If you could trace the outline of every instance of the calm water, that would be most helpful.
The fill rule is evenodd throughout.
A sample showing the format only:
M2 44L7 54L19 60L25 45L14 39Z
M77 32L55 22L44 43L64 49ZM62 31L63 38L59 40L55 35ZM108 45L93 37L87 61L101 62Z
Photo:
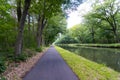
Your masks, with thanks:
M115 70L119 72L120 72L120 49L116 49L102 48L97 48L93 47L95 48L91 47L74 47L64 46L60 46L63 48L76 53L77 54L86 58L90 60L94 61L98 63L103 64L109 67L110 67Z

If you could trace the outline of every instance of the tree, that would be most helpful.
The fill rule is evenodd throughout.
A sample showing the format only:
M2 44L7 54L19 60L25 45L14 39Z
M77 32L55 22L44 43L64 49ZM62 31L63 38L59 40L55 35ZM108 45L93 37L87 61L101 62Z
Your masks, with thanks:
M62 1L58 1L46 0L39 0L36 2L37 1L33 2L33 9L36 15L37 13L38 17L38 19L37 23L38 21L37 34L36 32L37 46L39 49L40 45L42 45L42 36L43 30L45 26L46 25L49 18L54 15L60 11L61 11L61 7L60 7L62 3ZM35 7L39 7L39 9L37 8Z
M78 43L78 41L69 34L66 34L63 36L54 43L58 44L67 44Z
M86 42L86 38L87 38L89 34L88 29L85 25L81 24L78 24L76 25L71 28L70 27L70 32L73 37L74 37L75 39L76 37L80 44L81 43L85 43Z
M23 37L23 33L25 22L26 17L28 10L30 6L31 0L25 0L24 5L24 7L23 12L21 17L20 22L18 29L18 33L15 46L15 53L16 55L20 55L22 51L22 43Z
M104 1L104 2L100 4L100 3L95 4L92 12L94 13L90 16L94 16L92 17L97 18L101 20L101 22L105 22L104 21L108 23L110 27L109 26L109 30L111 30L113 32L116 42L120 42L119 41L118 33L117 32L119 23L118 22L119 18L118 20L118 15L120 15L119 13L120 9L120 2L117 0L108 0Z
M21 5L22 1L20 0L16 0L17 2L17 12L18 24L19 24L21 17L22 13L21 9Z

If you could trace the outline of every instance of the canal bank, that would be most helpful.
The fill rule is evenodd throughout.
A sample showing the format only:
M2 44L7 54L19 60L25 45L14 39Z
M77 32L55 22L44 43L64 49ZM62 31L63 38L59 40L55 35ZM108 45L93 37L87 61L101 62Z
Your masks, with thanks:
M114 48L105 48L91 47L78 46L74 46L62 45L64 46L59 46L61 47L72 52L73 52L78 55L90 60L106 66L111 68L119 72L120 72L120 49L116 48L118 49Z
M119 75L120 77L120 74L117 72L109 68L104 65L101 65L96 63L92 61L90 61L84 58L73 53L59 47L56 47L57 50L67 63L77 75L81 80L120 80Z
M88 43L90 44L58 44L56 45L61 45L74 46L75 47L76 45L76 47L80 46L89 47L94 47L107 48L120 48L120 43L107 44L94 44Z

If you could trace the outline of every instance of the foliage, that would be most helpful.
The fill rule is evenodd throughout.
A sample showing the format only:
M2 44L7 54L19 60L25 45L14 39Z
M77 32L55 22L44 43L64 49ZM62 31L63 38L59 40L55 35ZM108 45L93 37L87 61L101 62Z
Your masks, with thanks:
M4 60L0 60L0 74L3 73L6 69L5 61Z
M0 80L8 80L4 77L0 77Z
M10 49L8 48L12 47L13 43L14 45L15 38L14 40L15 34L17 32L14 31L15 27L15 21L13 17L9 14L10 12L10 5L5 1L7 0L2 0L2 2L0 4L0 11L1 9L0 16L0 25L1 23L0 28L0 42L1 46L0 44L0 50L3 50L1 49L5 50Z
M56 44L69 44L74 43L78 43L77 39L73 38L69 35L66 35L56 41Z
M38 52L41 52L42 51L42 47L38 48L36 48L37 53Z
M22 53L21 55L17 56L14 58L12 59L17 62L19 62L24 61L28 58L26 54L24 53L25 54ZM14 60L14 59L15 59L16 60Z
M120 22L119 24L120 20L119 18L120 16L120 12L119 14L120 8L120 2L117 0L106 0L102 2L100 1L95 1L92 5L92 10L87 13L87 14L83 16L84 18L83 23L79 24L78 24L74 26L70 29L69 28L69 32L68 34L73 38L78 40L78 43L98 43L96 44L100 43L104 44L105 43L119 43L120 27L119 28ZM61 40L62 42L62 39Z
M91 28L94 27L94 31L97 31L98 28L98 31L102 32L97 35L99 36L100 34L100 37L105 38L106 38L106 40L104 38L105 42L107 39L108 42L109 43L114 41L115 42L119 42L119 35L118 37L119 31L119 21L118 16L120 16L119 11L120 5L119 1L115 0L107 0L103 2L99 2L99 1L93 4L93 10L91 12L86 15L85 16L85 24L88 24Z
M95 79L102 80L119 80L119 76L120 74L111 69L106 67L106 66L98 64L94 62L88 60L84 58L73 53L59 47L56 47L57 50L63 58L72 69L80 79L85 80L97 80Z
M88 28L82 24L77 24L79 25L76 25L71 28L70 29L70 30L72 37L78 38L76 39L80 42L78 43L84 43L92 41L91 40L89 37L90 37L90 33ZM87 39L89 38L89 40Z
M58 15L56 16L55 16L51 18L50 19L48 22L48 24L45 28L43 34L44 38L45 42L44 40L46 46L47 45L48 45L53 43L61 32L61 35L63 33L64 34L66 30L66 20L63 15Z

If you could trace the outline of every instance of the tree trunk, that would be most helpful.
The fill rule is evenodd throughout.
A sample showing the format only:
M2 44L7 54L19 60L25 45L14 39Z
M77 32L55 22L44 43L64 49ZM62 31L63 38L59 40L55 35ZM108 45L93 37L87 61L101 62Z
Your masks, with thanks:
M18 24L19 24L21 17L22 13L21 15L22 12L21 11L21 0L17 0L17 12Z
M42 25L40 25L37 30L37 48L39 48L42 44L42 31L44 30L41 29Z
M41 25L41 18L39 14L38 21L37 33L36 37L37 41L37 48L41 47L40 46L40 37Z
M28 12L28 31L30 36L31 29L30 26L31 28L30 23L30 14Z
M111 27L114 34L115 40L115 42L119 42L119 38L117 32L117 24L115 18L115 16L110 14L110 15L112 19L111 21L109 18L106 18L106 20L109 24Z
M116 38L116 42L120 43L119 42L119 38L117 32L117 24L114 16L112 16L113 20L113 26L114 24L113 28L114 27L113 31Z
M115 30L113 30L114 36L115 36L115 40L118 44L119 42L119 38L117 34L117 31Z
M22 51L22 44L23 34L25 22L26 16L30 6L31 0L25 0L25 3L23 13L21 17L19 26L18 31L18 33L15 46L15 53L16 55L20 55Z
M95 39L94 36L95 33L94 30L93 26L91 31L92 37L92 42L95 43Z
M29 48L31 40L30 37L31 37L30 34L31 36L31 31L30 26L31 28L30 23L30 14L28 12L28 33L27 37L28 35L27 45Z
M38 22L37 35L37 47L38 49L41 45L42 47L42 36L43 30L45 26L45 25L47 22L47 20L45 20L44 16L42 16L40 17L39 15Z

